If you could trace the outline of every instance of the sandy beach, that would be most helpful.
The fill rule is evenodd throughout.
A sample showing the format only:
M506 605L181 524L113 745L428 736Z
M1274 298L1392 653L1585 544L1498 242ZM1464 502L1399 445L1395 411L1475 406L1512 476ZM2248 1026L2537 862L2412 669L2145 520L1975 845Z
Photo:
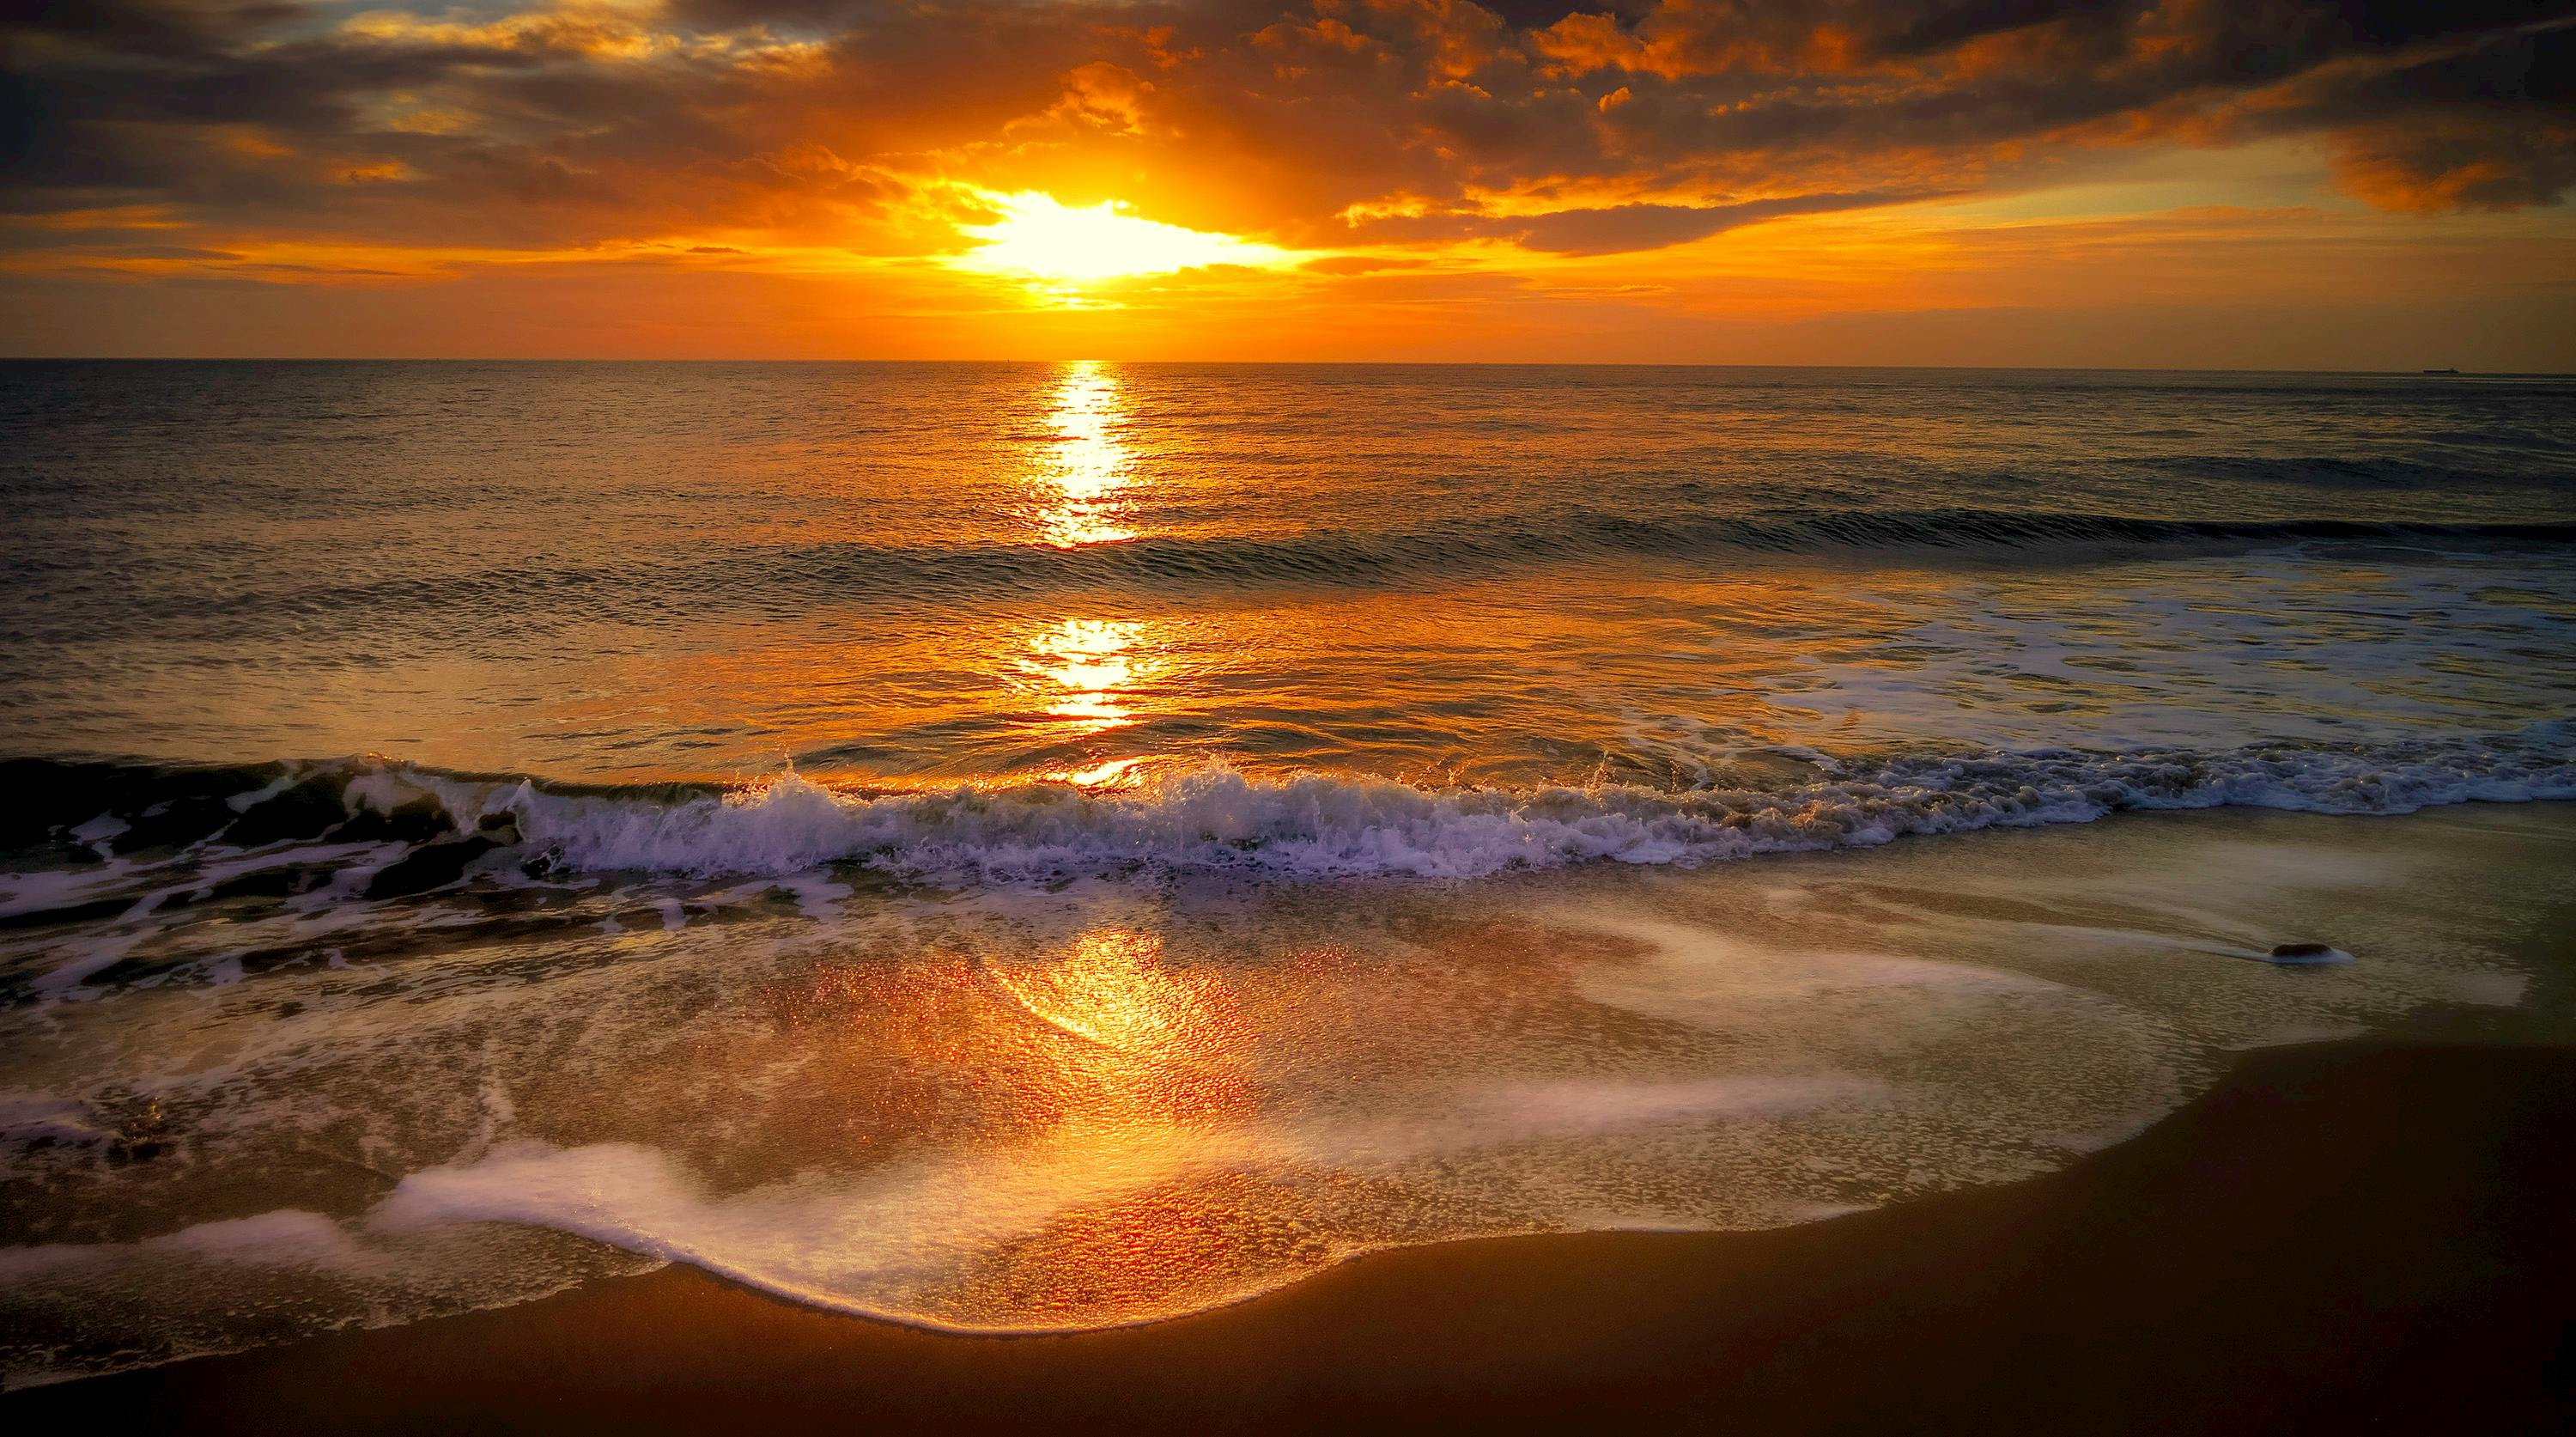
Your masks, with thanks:
M2561 1139L2576 1116L2576 1049L2493 1043L2343 1042L2250 1055L2216 1089L2137 1138L2050 1177L1787 1229L1741 1234L1596 1234L1479 1241L1375 1254L1251 1303L1166 1323L1063 1337L981 1338L930 1333L806 1310L676 1267L515 1308L20 1392L0 1412L31 1430L73 1421L197 1431L672 1431L837 1426L874 1431L1554 1430L2268 1432L2348 1429L2503 1433L2559 1430L2576 1412L2576 1246L2563 1217L2576 1195L2576 1158Z

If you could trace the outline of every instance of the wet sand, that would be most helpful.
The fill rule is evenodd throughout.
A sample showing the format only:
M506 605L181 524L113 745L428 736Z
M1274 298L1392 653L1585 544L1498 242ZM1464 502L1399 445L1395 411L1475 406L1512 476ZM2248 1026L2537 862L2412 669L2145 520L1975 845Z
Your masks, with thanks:
M2576 1412L2576 1050L2516 1044L2364 1041L2260 1052L2245 1058L2217 1088L2135 1139L2047 1177L1764 1233L1574 1235L1480 1241L1375 1254L1245 1305L1161 1324L1063 1337L956 1337L814 1312L676 1267L518 1307L43 1388L0 1398L0 1419L22 1432L132 1423L186 1431L705 1431L817 1426L862 1431L1726 1430L1733 1432L2008 1432L2557 1431Z

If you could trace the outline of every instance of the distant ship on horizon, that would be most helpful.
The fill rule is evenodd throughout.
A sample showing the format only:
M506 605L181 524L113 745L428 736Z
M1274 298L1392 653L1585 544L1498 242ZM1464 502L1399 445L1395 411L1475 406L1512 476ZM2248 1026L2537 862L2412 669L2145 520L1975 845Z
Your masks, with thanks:
M2428 368L2419 372L2425 375L2458 375L2463 372L2456 368Z

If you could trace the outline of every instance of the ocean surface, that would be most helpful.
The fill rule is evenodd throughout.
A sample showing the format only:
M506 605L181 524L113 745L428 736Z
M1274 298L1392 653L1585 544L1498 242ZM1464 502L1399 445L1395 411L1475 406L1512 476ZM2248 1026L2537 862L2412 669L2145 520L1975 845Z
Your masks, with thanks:
M2048 1168L2172 1107L2227 1049L2520 997L2507 949L2529 912L2492 862L2529 835L2459 816L2461 859L2437 874L2227 819L2180 820L2124 847L2081 825L2123 811L2253 809L2369 816L2576 797L2576 380L2520 377L1553 367L38 362L0 373L0 1381L33 1382L506 1302L674 1259L849 1312L967 1330L1082 1327L1193 1311L1392 1243L1589 1226L1762 1226ZM2288 976L2270 944L2324 934L2372 888L2440 888L2395 958Z

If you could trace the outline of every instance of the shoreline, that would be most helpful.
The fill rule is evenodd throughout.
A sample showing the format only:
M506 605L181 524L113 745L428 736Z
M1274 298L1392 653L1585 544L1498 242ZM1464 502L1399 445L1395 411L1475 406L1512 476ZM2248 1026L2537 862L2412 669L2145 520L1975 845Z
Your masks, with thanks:
M2454 1431L2549 1431L2576 1419L2576 1239L2562 1217L2576 1202L2576 1047L2528 1045L2501 1034L2491 1041L2353 1040L2245 1053L2211 1090L2134 1137L2042 1177L1761 1232L1569 1234L1472 1240L1372 1252L1245 1302L1162 1322L1060 1335L958 1335L808 1309L679 1265L511 1307L45 1386L0 1396L0 1417L134 1421L212 1431L673 1431L815 1422L952 1433L1025 1429L1239 1431L1462 1426L1521 1429L2273 1431L2359 1423Z

